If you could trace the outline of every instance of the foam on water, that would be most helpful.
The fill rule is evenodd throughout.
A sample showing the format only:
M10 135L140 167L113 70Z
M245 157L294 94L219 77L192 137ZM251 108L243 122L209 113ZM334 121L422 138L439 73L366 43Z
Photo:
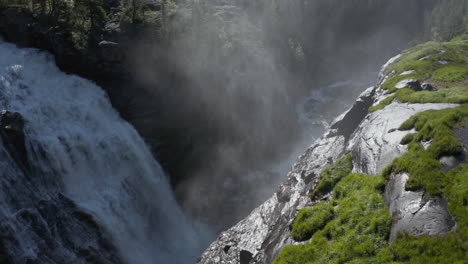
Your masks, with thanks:
M109 233L113 244L128 263L193 263L200 249L197 245L198 237L192 227L190 222L180 209L174 198L169 184L159 164L152 156L148 148L133 127L119 117L118 113L113 109L104 91L93 83L80 77L63 73L55 65L52 55L33 49L20 49L10 44L0 41L0 110L18 111L25 119L25 131L29 162L38 172L34 181L41 182L35 191L45 193L55 191L62 192L84 210L90 212L102 228ZM3 215L15 214L8 205L8 200L4 193L0 193L0 208ZM34 243L29 243L26 235L16 240L24 242L23 254L34 256ZM8 174L8 164L2 163L2 174ZM45 153L38 155L39 149Z

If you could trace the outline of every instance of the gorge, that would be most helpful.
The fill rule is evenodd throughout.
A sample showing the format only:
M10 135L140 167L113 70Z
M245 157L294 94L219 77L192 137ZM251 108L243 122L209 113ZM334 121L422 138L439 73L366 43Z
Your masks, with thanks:
M0 0L0 31L6 40L18 45L1 42L0 108L2 171L0 261L7 263L333 263L413 263L414 259L399 257L398 244L422 235L438 236L450 246L448 261L459 262L463 240L464 221L456 198L465 195L449 177L465 180L466 128L463 122L466 99L466 29L468 3L464 0L431 1L292 1L288 3L280 1L95 1L92 6L80 1L36 2ZM299 221L322 206L332 215L326 222L347 230L347 239L353 239L354 230L339 226L345 214L358 223L344 205L352 196L337 197L339 188L353 181L375 181L376 189L365 184L382 213L374 222L381 233L364 238L360 243L377 240L375 248L351 257L333 253L319 257L303 256L304 252L312 252L326 240L344 254L355 251L340 247L341 237L333 227L321 226L316 233L297 240ZM456 138L445 138L453 150L435 150L441 133L429 133L420 119L408 129L401 127L412 116L436 118L445 111L458 121L446 127L438 123L430 124L457 134ZM351 169L322 191L322 177L351 152ZM437 173L429 177L441 182L436 186L420 175L428 172L425 163ZM417 165L418 170L403 161L410 156ZM390 57L399 54L379 72L379 67ZM375 175L375 180L362 180L360 174ZM436 40L408 50L401 50L428 40ZM410 232L408 239L399 237L400 232ZM323 247L320 252L334 252Z

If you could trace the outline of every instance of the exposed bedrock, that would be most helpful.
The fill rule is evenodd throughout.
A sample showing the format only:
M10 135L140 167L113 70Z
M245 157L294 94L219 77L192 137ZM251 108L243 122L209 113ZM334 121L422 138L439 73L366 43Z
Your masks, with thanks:
M392 227L390 235L390 241L394 240L398 232L407 232L413 235L437 235L446 233L451 231L455 224L455 222L448 210L446 200L442 198L423 199L424 192L414 192L405 190L405 184L409 177L406 173L395 175L391 178L386 187L385 194L385 201L392 215Z
M0 115L0 202L3 206L0 212L0 232L2 236L0 243L0 263L91 263L102 264L121 263L118 253L108 238L92 216L79 207L70 199L61 193L62 186L59 179L44 180L44 173L41 169L29 165L28 158L28 151L24 129L24 119L20 113L3 110ZM43 150L31 149L31 157L38 155L46 155ZM30 249L29 253L25 254L24 248Z
M298 210L311 204L311 199L307 194L317 183L319 174L344 154L349 152L353 153L354 171L372 175L378 174L397 157L407 151L407 147L400 144L401 139L411 131L398 131L399 126L410 117L420 112L433 109L437 110L456 107L458 104L411 104L395 102L380 110L368 114L367 107L387 97L380 89L371 87L362 93L354 105L337 119L328 131L300 156L275 194L247 217L228 230L222 233L216 241L212 243L199 259L198 263L212 264L216 263L271 263L280 252L283 247L295 243L290 236L290 227ZM407 231L415 235L444 233L450 231L455 224L448 210L446 201L442 199L433 199L423 200L423 194L418 192L408 192L404 190L405 176L394 177L386 190L386 197L391 211L394 215L392 240L397 231ZM246 251L252 256L250 261L246 262Z

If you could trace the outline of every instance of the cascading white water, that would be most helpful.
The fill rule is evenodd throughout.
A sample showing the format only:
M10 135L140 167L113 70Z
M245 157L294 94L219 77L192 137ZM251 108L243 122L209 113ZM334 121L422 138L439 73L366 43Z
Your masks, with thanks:
M104 91L91 82L76 76L63 73L55 65L51 55L34 49L20 49L11 44L0 41L0 108L21 113L25 121L24 131L29 164L35 168L34 178L29 185L40 199L48 199L49 193L60 192L72 200L85 212L89 212L110 238L111 244L115 245L125 262L141 264L150 263L193 263L201 249L197 246L198 236L174 199L170 186L159 164L153 157L141 137L128 123L121 119L110 103ZM9 194L0 190L0 220L11 229L16 231L15 240L23 252L17 252L33 260L38 246L36 242L29 241L28 228L15 223L18 205L12 206ZM3 178L14 170L4 159L0 164ZM0 179L3 191L14 181L11 176L7 184L6 178ZM25 192L22 198L26 200L26 190L13 190L9 192ZM28 208L28 201L22 201L20 208ZM46 224L48 232L54 232L50 222ZM0 154L5 152L0 140ZM80 236L79 229L75 235Z

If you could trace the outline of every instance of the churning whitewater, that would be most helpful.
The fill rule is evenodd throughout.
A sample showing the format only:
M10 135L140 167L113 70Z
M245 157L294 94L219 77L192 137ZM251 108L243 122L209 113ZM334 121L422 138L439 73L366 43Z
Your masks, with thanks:
M192 263L200 251L196 244L198 240L196 233L174 199L171 188L160 166L136 131L113 109L104 91L88 80L61 72L56 66L50 54L34 49L20 49L11 44L0 41L0 109L19 113L24 120L24 140L28 163L22 165L15 161L5 142L0 140L0 232L8 238L9 243L2 246L0 252L9 252L13 263L144 263Z

